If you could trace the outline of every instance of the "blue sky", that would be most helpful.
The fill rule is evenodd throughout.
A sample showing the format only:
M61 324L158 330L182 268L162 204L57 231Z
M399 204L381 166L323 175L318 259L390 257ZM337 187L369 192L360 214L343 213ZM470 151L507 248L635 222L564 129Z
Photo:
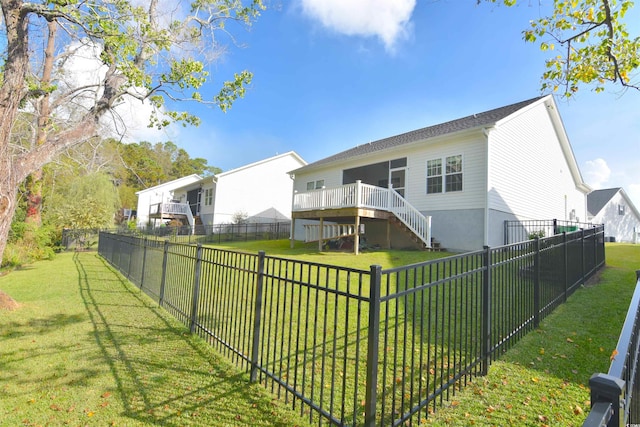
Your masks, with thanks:
M528 99L540 95L540 79L548 53L541 52L537 46L523 41L522 32L531 20L540 16L539 1L526 0L511 8L487 4L476 5L476 0L281 0L266 0L268 8L251 28L228 26L238 45L229 45L227 53L209 69L215 80L205 93L210 96L234 73L248 68L255 75L244 99L238 100L226 114L214 109L194 109L203 120L198 128L173 128L163 135L144 135L151 142L171 140L188 151L192 157L203 157L212 165L227 170L293 149L307 161L311 162L360 144ZM605 94L596 94L584 86L572 101L556 100L584 180L594 188L623 187L640 210L640 91L621 92L613 86Z

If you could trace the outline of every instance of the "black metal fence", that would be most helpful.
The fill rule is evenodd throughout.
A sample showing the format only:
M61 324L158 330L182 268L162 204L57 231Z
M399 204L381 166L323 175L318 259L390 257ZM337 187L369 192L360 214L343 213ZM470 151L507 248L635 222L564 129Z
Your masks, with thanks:
M541 238L554 236L565 232L569 233L578 231L582 229L589 229L600 225L573 221L569 221L553 219L554 220L516 220L504 222L504 245L518 242L530 240L536 237Z
M215 249L105 233L100 235L100 254L189 328L244 369L250 370L252 381L259 381L311 421L319 424L380 426L420 424L435 407L475 375L486 374L489 364L526 333L604 264L603 227L592 229L439 259L386 270L374 265L367 271L268 256Z
M637 278L636 286L616 348L613 355L613 359L607 374L599 373L592 376L589 382L591 393L591 411L583 427L611 427L640 425L640 274L640 270L636 272Z
M201 243L217 243L237 241L267 240L288 239L290 235L291 222L285 221L286 222L263 223L220 224L214 225L197 225L193 227L187 226L171 227L140 228L134 231L140 234L168 240L175 242L192 244Z
M83 250L96 249L98 245L98 241L100 229L63 229L61 237L60 246L63 250Z

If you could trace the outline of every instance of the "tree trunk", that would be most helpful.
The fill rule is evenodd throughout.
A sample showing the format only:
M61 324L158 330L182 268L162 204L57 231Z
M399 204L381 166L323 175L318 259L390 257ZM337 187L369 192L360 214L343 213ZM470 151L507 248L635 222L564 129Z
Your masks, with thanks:
M10 162L2 161L0 164L0 244L0 262L1 262L7 242L12 220L16 207L17 185L13 183L11 177Z
M38 102L38 112L36 136L36 146L42 146L46 142L50 117L50 93L49 93L54 63L55 53L55 41L58 25L57 20L53 19L47 22L48 30L48 38L47 45L45 49L45 58L41 82L41 87L44 93ZM41 212L43 197L43 172L42 168L39 168L32 173L27 181L27 207L26 222L40 226L42 222Z
M4 253L12 220L16 207L17 184L16 171L22 165L14 163L10 146L11 134L20 103L25 93L25 77L28 67L28 54L27 19L21 13L22 0L0 0L6 31L6 61L4 65L3 80L0 90L0 260Z

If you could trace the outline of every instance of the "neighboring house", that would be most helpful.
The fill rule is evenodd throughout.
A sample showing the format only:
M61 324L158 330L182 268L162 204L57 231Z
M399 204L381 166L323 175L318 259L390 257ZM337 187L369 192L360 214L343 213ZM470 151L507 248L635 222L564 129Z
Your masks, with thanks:
M138 226L144 226L155 221L155 219L150 217L156 215L158 211L164 203L170 203L174 201L173 191L177 189L198 182L203 179L197 173L181 178L136 192L138 197L137 210L137 217L136 221Z
M361 231L363 223L367 243L395 247L409 246L405 234L417 239L426 247L431 247L433 239L448 250L474 250L504 244L504 220L554 219L583 221L587 218L586 196L591 189L582 179L553 96L544 96L358 146L291 171L295 179L292 219L318 220L322 223L348 223ZM321 230L319 240L328 237Z
M588 211L588 220L593 223L604 224L605 235L605 239L609 241L632 243L640 243L640 214L627 195L622 188L605 189L595 190L589 193L587 201Z
M148 200L147 193L157 194L156 187L138 192L139 199L138 208L139 216L138 225L145 225L151 221L157 225L176 219L189 226L203 225L207 226L232 223L240 220L250 222L276 222L290 220L291 198L293 182L287 171L307 164L297 153L291 151L212 176L203 178L193 175L196 179L183 180L181 185L171 185L171 189L163 199L147 205L145 212L152 212L144 217L140 217L141 201ZM161 189L166 192L167 186L179 180L167 184Z

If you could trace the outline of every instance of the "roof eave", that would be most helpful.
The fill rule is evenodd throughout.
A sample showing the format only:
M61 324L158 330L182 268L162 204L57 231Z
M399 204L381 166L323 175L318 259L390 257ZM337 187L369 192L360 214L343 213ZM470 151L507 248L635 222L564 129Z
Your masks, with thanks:
M420 144L431 143L435 143L441 140L458 137L462 135L471 135L475 133L483 133L485 129L492 128L495 123L486 124L448 133L443 135L439 135L402 144L395 146L353 156L324 163L316 164L309 164L297 169L290 171L289 174L295 175L300 172L305 173L329 168L330 169L343 164L348 164L356 162L360 160L379 155L382 153L391 153L408 150Z

